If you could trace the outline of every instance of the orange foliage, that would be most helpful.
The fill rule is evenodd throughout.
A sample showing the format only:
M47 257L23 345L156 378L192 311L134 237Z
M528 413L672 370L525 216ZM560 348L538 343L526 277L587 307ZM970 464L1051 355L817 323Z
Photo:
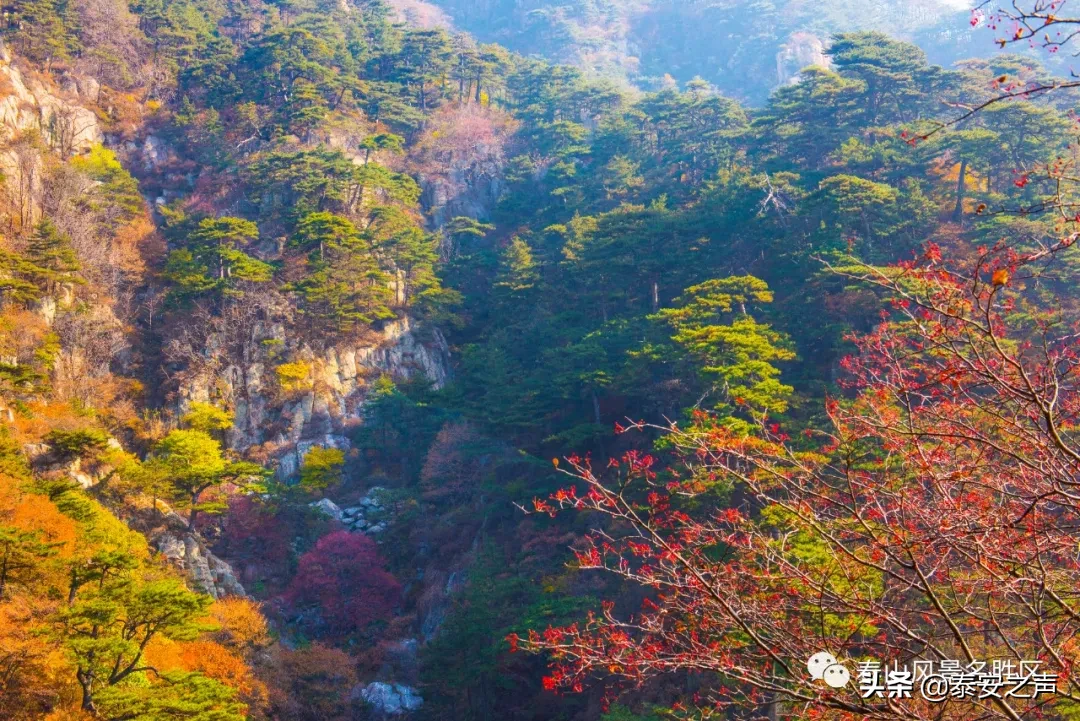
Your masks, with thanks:
M16 359L21 363L29 362L33 359L34 351L38 349L44 337L48 331L48 327L40 314L29 310L9 310L0 315L0 356Z
M18 480L6 474L0 474L0 518L5 518L12 514L21 497L21 493Z
M267 704L268 688L257 678L241 656L216 642L208 640L200 640L188 642L178 642L158 637L147 646L145 656L146 662L160 672L175 671L198 672L236 690L241 700L252 709L260 709Z
M74 703L77 697L73 682L74 676L61 649L34 631L41 622L42 610L33 606L28 600L17 597L0 605L0 718L10 721L18 721L43 718L74 719L65 708Z
M70 402L44 401L32 401L27 403L30 413L26 415L16 414L14 425L18 439L24 442L39 442L50 430L58 430L69 431L85 428L90 425L85 416L78 413Z
M13 526L23 531L39 531L44 542L56 545L56 549L60 557L69 557L74 549L77 531L77 524L58 510L54 503L44 496L21 491L19 479L0 473L0 523Z
M275 677L271 690L271 704L275 717L287 718L293 721L344 721L351 718L349 694L357 679L353 659L342 651L315 643L305 649L292 650L277 647Z
M147 646L144 655L146 663L162 673L169 671L182 671L192 670L185 667L181 654L181 643L170 640L161 636L155 636Z
M74 547L76 536L76 525L74 521L61 513L47 497L34 494L26 494L17 502L12 510L10 518L4 520L8 523L22 530L40 532L44 541L58 546L57 550L62 557L70 555Z
M195 641L181 644L180 657L187 669L200 672L205 675L237 690L243 700L250 706L260 707L266 704L267 696L267 688L262 682L255 678L250 668L241 656L213 641Z
M50 713L41 720L43 721L93 721L93 717L79 708L72 706L57 710Z
M166 249L164 242L150 218L143 214L117 230L112 247L112 260L121 271L133 276L143 276L146 271L147 261L154 262L164 256Z

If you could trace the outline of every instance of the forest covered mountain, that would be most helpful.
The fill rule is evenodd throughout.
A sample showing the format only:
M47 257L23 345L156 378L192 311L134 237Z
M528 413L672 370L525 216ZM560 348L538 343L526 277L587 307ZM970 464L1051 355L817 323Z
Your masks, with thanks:
M807 3L645 0L571 3L344 0L17 0L5 9L0 74L0 719L201 721L370 719L650 721L660 718L1072 718L1077 714L1074 505L1080 402L1076 387L1076 99L1057 53L1073 21L1035 0L1033 18L1012 18L945 3ZM800 675L807 655L825 649L843 661L1031 657L1059 674L1053 699L962 699L946 706L835 690ZM945 33L958 48L931 56L912 41Z
M656 91L674 82L681 84L699 77L729 95L760 106L774 88L791 80L802 67L824 61L823 50L832 34L839 32L878 31L921 45L935 64L950 65L955 61L992 52L980 23L971 24L972 12L980 4L963 0L856 0L852 2L803 2L796 0L584 0L552 2L548 0L398 0L393 4L404 16L424 24L457 27L484 41L497 42L517 52L575 66L625 85Z

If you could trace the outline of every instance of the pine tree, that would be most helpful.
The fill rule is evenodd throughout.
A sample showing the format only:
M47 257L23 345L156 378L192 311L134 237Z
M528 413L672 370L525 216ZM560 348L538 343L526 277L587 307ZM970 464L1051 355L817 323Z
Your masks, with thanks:
M220 443L203 430L174 430L157 444L153 456L147 463L152 470L159 471L169 479L175 501L189 511L188 530L194 530L198 512L219 513L225 509L222 501L204 502L203 493L209 489L228 482L254 489L260 488L260 482L267 474L265 469L253 463L231 461L223 455Z
M712 392L719 395L715 407L731 415L747 411L754 417L784 411L793 389L779 382L780 371L773 363L795 359L795 354L788 346L787 338L767 325L757 322L748 312L754 305L772 302L773 296L764 282L752 276L740 276L707 281L686 289L673 308L663 309L653 318L667 323L673 331L670 340L690 360L697 375L712 385ZM744 425L732 415L730 422L740 427Z
M101 692L149 670L144 662L145 647L157 636L183 641L195 638L202 627L200 623L212 601L210 597L190 592L178 579L142 580L134 572L113 575L109 580L84 586L71 605L59 615L57 632L76 668L76 675L82 690L82 709L92 713L97 711L97 701ZM124 684L125 688L105 693L104 706L129 708L153 703L154 686Z
M540 278L529 244L519 237L515 237L505 248L500 258L498 274L494 286L497 293L505 298L510 297L520 299L529 295L537 288Z
M186 239L186 247L171 252L163 275L176 285L176 293L183 298L210 292L218 293L221 298L243 296L243 283L266 283L273 278L274 267L240 250L258 239L258 228L253 222L235 217L203 218Z
M46 70L55 61L68 61L77 50L79 45L76 34L77 20L74 14L74 7L64 0L17 0L14 5L14 21L7 25L7 33L13 38L20 53L32 60L45 64Z
M409 29L405 34L398 73L400 80L415 91L417 104L421 112L425 114L436 105L435 99L436 95L429 86L442 77L449 70L452 54L452 45L450 39L443 29Z
M92 206L103 214L107 225L113 229L133 219L145 210L145 202L140 191L138 182L121 164L112 151L100 145L95 145L88 154L77 156L70 161L72 166L88 175L99 183L92 192Z
M26 259L29 265L25 266L27 278L41 289L47 295L55 293L58 287L63 284L84 282L77 274L81 268L69 237L61 232L49 218L43 218L37 225L34 232L31 236L26 251Z
M41 289L33 281L47 274L45 269L39 268L28 262L22 254L0 249L0 296L6 302L24 304L29 304L39 299L41 295Z
M130 719L134 721L156 721L160 719L182 719L186 721L245 721L249 718L246 705L238 699L236 690L216 680L199 673L169 672L160 675L159 682L148 685L130 684L111 686L97 695L96 706L104 717L118 719Z
M38 531L23 530L12 526L0 525L0 601L4 598L6 590L12 585L24 585L40 574L40 566L43 561L56 553L56 545L46 542Z
M302 301L300 310L315 323L329 325L331 331L348 332L358 327L394 317L388 305L391 299L388 275L382 271L368 244L350 220L325 211L306 215L299 223L289 246L310 252L305 262L304 276L287 287L299 294Z

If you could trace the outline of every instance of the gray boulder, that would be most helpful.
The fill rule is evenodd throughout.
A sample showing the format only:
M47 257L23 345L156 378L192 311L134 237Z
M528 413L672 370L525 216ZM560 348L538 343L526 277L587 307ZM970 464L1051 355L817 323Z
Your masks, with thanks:
M325 498L308 505L318 510L325 515L330 517L340 522L343 518L343 514L341 508L332 501Z
M423 704L423 699L414 688L402 684L382 682L374 682L354 692L354 696L365 702L378 712L387 716L400 716L419 709Z

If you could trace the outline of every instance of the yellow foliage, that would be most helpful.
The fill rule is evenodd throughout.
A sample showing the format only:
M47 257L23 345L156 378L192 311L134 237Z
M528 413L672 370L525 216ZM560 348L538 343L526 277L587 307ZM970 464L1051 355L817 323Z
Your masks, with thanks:
M280 388L287 393L294 393L309 390L313 385L311 364L301 361L279 365L274 369Z
M269 644L271 640L267 623L257 603L248 598L231 596L215 601L210 610L211 619L220 627L214 637L224 646L240 652L261 648Z

